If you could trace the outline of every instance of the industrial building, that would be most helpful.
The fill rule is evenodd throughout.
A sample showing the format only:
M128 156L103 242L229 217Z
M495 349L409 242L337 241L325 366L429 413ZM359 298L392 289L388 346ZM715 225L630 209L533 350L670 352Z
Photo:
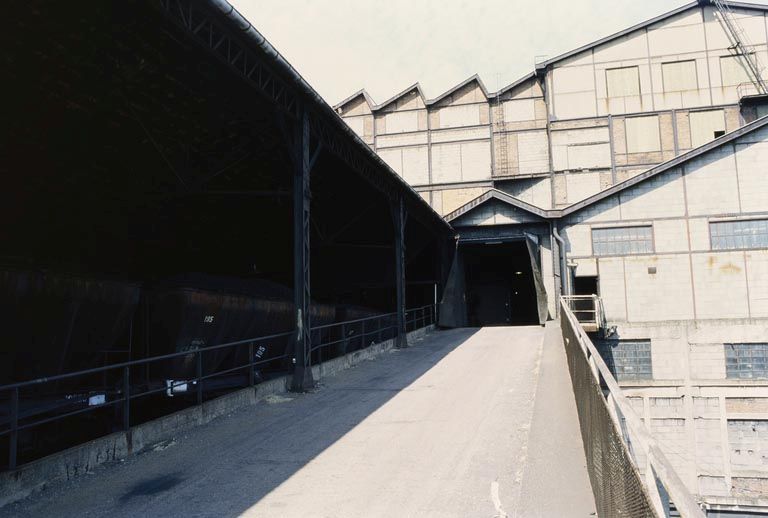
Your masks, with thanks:
M89 6L32 2L13 10L4 39L9 92L2 105L3 240L0 244L0 339L0 509L54 483L92 473L92 468L164 448L194 427L288 389L295 392L294 419L280 413L224 433L221 449L244 462L225 471L248 479L245 492L219 483L217 468L180 452L203 485L189 505L230 503L210 488L224 489L244 514L344 440L354 443L331 471L314 479L334 486L318 499L355 497L369 510L366 495L335 477L372 464L393 473L394 486L380 485L379 475L358 482L395 510L400 504L391 487L419 496L418 478L431 478L428 498L455 512L438 494L449 477L466 508L507 517L501 503L520 501L522 478L537 489L560 485L567 504L580 500L603 516L670 516L671 505L683 517L768 515L768 209L768 6L718 0L699 0L558 57L539 62L531 73L494 93L475 75L434 99L427 99L418 83L377 105L363 89L332 108L227 0L148 0ZM317 378L386 354L398 352L341 389L308 396ZM141 481L125 497L153 488L186 494L175 466L162 465L162 476ZM436 329L504 325L505 329L456 329L427 339L427 347L404 350ZM298 445L309 447L275 471L274 452L296 453ZM547 492L535 491L531 509L546 509ZM392 465L375 458L371 449L398 453ZM564 445L579 427L582 444ZM379 443L368 441L366 430L379 430ZM388 419L369 419L387 406Z
M363 89L335 106L337 111L367 143L457 229L457 250L441 306L441 323L448 325L499 325L537 323L556 316L558 295L567 295L576 312L586 316L604 357L649 430L656 437L688 488L716 512L768 512L768 177L768 94L765 65L768 61L768 6L735 2L700 0L536 65L533 72L497 92L489 92L476 75L434 99L427 99L418 83L377 105Z

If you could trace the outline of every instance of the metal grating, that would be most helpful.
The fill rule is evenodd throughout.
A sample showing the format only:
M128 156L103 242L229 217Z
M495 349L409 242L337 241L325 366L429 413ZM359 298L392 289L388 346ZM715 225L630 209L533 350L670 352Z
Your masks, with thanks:
M577 330L567 318L563 318L561 322L564 341L579 418L589 474L597 508L597 515L603 517L623 516L632 517L658 517L636 467L623 444L623 439L614 425L600 383L595 377L589 362L579 346L579 338Z

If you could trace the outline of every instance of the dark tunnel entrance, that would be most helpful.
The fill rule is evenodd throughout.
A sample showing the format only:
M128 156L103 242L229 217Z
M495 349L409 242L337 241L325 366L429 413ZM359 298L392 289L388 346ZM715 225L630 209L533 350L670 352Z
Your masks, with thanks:
M534 276L529 253L524 240L504 243L463 245L461 249L464 258L468 325L475 326L533 325L539 324L537 308L537 295L534 282Z

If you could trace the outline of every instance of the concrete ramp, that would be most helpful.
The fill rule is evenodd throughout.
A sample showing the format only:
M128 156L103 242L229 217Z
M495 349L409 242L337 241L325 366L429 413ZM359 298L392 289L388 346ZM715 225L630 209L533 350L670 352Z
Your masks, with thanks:
M316 393L278 397L209 424L124 463L98 469L93 476L54 487L9 509L14 516L84 515L143 516L378 517L437 516L444 517L589 516L595 512L570 382L557 326L460 329L435 333L408 349L394 352L323 381Z

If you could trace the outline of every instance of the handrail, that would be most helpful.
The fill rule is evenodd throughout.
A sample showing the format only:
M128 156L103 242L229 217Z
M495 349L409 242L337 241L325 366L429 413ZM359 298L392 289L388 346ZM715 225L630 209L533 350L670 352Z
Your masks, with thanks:
M9 421L4 428L0 428L0 437L10 436L9 445L8 469L15 469L17 465L18 439L19 432L41 425L112 406L122 406L122 417L113 417L126 430L130 428L130 401L164 392L171 396L179 392L196 392L196 405L202 404L204 399L203 381L247 370L248 386L256 385L255 367L283 360L292 356L284 350L279 354L263 357L254 355L255 346L269 340L290 338L295 335L295 330L221 344L119 363L20 382L0 386L0 393L10 393ZM422 328L437 323L437 305L431 304L405 310L405 329L400 330L391 322L397 313L389 313L317 326L310 328L310 341L317 340L315 345L310 344L310 365L315 354L317 363L322 362L323 349L342 343L344 347L335 354L344 354L350 341L358 339L360 348L388 339L400 332ZM60 405L25 414L20 408L20 393L23 389L68 379L83 377L106 372L112 372L123 376L114 387L100 387L107 394L120 396L113 399L102 398L101 402L74 410ZM145 385L131 385L131 368L181 358L194 358L196 367L195 375L183 379L167 380L159 386L147 377ZM203 354L225 349L238 351L247 346L247 361L239 359L219 370L203 372ZM76 406L85 404L92 393L83 386L84 393L76 394L69 400ZM68 410L52 416L48 413L57 410ZM29 420L33 416L46 416L41 419ZM361 328L361 334L356 332L355 326ZM333 336L335 328L339 330L337 336ZM367 342L372 335L376 339Z
M659 516L668 516L668 510L662 504L663 498L659 491L657 480L661 483L680 514L684 518L706 518L695 498L684 484L668 459L629 403L607 365L569 307L565 296L560 299L562 314L573 330L578 340L580 348L590 366L592 374L599 386L603 385L608 389L605 402L614 425L622 440L622 446L638 468L636 455L638 450L644 454L646 459L644 485Z

